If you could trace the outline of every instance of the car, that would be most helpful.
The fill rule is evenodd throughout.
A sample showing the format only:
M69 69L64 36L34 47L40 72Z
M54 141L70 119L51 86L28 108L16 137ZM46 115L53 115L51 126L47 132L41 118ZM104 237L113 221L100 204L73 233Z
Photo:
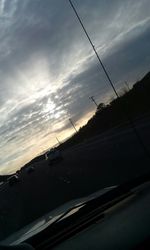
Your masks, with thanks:
M53 148L45 154L45 158L48 162L49 165L52 165L53 163L61 161L63 158L61 152L57 149Z
M8 182L10 186L12 186L19 182L20 180L19 176L16 174L14 175L13 175L7 179Z

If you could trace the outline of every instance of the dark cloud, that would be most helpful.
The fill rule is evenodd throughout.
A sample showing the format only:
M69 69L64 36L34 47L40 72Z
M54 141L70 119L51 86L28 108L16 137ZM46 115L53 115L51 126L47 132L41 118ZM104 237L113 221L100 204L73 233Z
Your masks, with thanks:
M149 71L149 68L150 56L147 52L150 48L149 42L148 42L150 38L150 25L147 29L142 31L142 32L131 39L126 41L122 44L118 44L113 48L115 49L111 51L110 56L105 59L104 62L106 64L109 71L114 82L119 83L117 82L122 82L126 80L132 82L136 81L138 77L139 78L140 78ZM117 88L117 83L116 86Z

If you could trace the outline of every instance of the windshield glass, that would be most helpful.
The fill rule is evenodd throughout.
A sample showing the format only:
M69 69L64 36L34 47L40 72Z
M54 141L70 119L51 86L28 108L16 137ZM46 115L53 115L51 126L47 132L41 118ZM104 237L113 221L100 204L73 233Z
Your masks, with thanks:
M150 5L150 0L126 0L122 1L88 0L81 1L77 0L26 0L0 0L0 118L1 122L0 127L0 242L35 221L66 203L90 195L95 192L123 183L145 173L149 170L150 156L150 101L149 95L150 89L150 19L149 15Z

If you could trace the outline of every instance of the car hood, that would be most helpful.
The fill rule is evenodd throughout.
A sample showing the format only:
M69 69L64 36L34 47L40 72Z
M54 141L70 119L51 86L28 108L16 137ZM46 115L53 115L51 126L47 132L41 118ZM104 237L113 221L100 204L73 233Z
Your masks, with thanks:
M75 206L81 205L81 207L83 203L83 207L85 205L84 203L98 197L115 188L117 187L115 186L110 186L112 187L108 187L101 190L93 193L88 196L87 196L77 199L72 200L60 206L54 210L53 210L36 220L32 223L24 227L20 230L16 232L7 238L0 242L1 244L12 245L20 244L22 242L42 231L49 226L54 222L69 209L73 208ZM70 214L69 212L69 216L74 213L77 212L78 209L73 209L73 210Z

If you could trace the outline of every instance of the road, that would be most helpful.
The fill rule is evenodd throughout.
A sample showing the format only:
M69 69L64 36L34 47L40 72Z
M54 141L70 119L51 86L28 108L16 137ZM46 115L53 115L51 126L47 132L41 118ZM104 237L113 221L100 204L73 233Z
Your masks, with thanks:
M30 174L24 171L20 174L20 178L21 182L11 187L7 183L0 186L0 197L1 201L0 206L0 239L1 239L14 231L31 222L35 219L39 217L60 205L72 199L81 197L89 194L104 187L119 184L128 180L149 170L150 162L150 158L145 153L138 142L136 137L129 125L123 126L119 126L109 131L62 152L64 160L49 167L46 160L36 164L36 170ZM150 153L150 117L144 118L146 119L136 120L136 126L144 143L149 151Z

